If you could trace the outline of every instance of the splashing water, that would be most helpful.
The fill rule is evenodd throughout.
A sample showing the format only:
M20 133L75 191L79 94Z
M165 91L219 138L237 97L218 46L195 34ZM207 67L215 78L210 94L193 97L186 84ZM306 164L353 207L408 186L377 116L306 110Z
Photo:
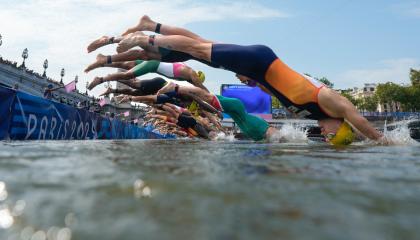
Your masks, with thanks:
M419 143L413 139L410 134L410 130L408 126L410 122L408 119L407 121L403 121L399 122L392 126L392 127L396 127L391 130L388 130L389 126L388 128L386 121L384 127L384 135L392 144L393 145L416 145Z
M307 135L307 131L300 127L297 127L291 124L286 124L282 126L280 130L279 130L268 139L271 142L279 142L298 143L307 143L308 141Z
M228 133L228 134L221 132L216 135L215 140L220 141L227 141L231 142L236 141L234 134L231 132Z

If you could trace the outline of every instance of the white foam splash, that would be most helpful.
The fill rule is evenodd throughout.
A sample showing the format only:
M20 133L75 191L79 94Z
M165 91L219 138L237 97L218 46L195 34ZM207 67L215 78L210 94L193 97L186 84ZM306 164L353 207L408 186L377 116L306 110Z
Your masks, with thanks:
M224 132L220 132L216 135L215 140L218 141L227 141L231 142L236 141L234 134L231 132L227 133L229 134L222 133Z
M387 125L385 121L384 128L384 135L389 142L393 145L415 145L419 143L410 137L410 130L408 127L410 120L405 120L407 121L402 121L395 124L395 129L391 130L387 130Z
M298 143L307 143L308 141L307 135L307 131L300 127L297 127L291 124L285 124L268 139L269 142L277 142Z

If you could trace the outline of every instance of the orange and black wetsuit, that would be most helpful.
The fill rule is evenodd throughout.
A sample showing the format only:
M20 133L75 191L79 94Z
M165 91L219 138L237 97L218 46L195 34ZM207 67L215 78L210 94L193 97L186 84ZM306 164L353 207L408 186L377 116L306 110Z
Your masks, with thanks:
M320 90L324 85L315 80L297 73L281 61L269 47L261 45L244 46L229 44L213 44L212 48L211 59L212 65L217 65L223 68L248 77L257 81L273 93L287 109L301 117L318 120L328 118L330 118L321 108L318 103L318 94Z

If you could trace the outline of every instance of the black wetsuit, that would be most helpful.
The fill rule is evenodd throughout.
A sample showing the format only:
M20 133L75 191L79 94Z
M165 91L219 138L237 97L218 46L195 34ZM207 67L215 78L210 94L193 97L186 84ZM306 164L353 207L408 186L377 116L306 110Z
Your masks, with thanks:
M164 79L160 77L158 77L151 79L141 80L140 87L141 88L136 89L136 93L137 93L140 95L154 95L163 87L167 84L167 81Z
M199 123L195 120L193 116L185 113L181 113L178 118L177 125L185 129L192 129L196 131L200 136L205 138L207 139L209 134L207 130Z
M175 62L184 62L190 60L195 60L203 63L212 67L218 68L220 66L210 62L208 62L204 60L196 58L190 54L178 51L166 49L166 48L159 47L159 52L161 55L161 61L164 62L174 63Z

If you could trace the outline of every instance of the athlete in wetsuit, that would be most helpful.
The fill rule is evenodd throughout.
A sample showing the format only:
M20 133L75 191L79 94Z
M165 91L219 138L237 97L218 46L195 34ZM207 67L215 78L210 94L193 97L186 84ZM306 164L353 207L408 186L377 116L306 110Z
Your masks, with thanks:
M367 137L387 144L386 140L357 110L353 104L339 94L314 80L296 72L281 61L269 47L262 45L241 46L241 45L215 43L192 36L188 30L186 34L175 35L154 35L148 36L138 32L128 36L121 40L117 48L118 53L126 51L138 45L144 49L151 47L160 47L190 54L195 58L209 63L213 66L218 66L257 81L279 99L286 108L299 116L317 120L324 135L335 145L343 145L350 144L355 137L349 123ZM168 26L154 22L149 19L148 26L140 24L126 32L149 30L155 31L159 29L161 34L163 29Z
M140 33L137 31L152 31L166 35L180 35L187 36L202 42L211 42L211 41L204 39L197 35L185 29L167 25L158 24L152 21L148 16L144 15L137 26L128 30L121 35L123 36L103 36L88 45L87 50L89 53L101 47L111 44L115 44L120 42L126 37L133 36ZM112 56L113 61L131 61L140 59L143 60L158 60L164 62L184 62L188 60L195 60L214 67L218 67L210 62L196 57L186 52L180 51L176 51L172 49L159 46L147 46L142 49L143 50L135 49L128 51L120 52L120 54ZM96 59L100 58L100 54Z
M206 89L203 84L204 78L204 74L201 72L197 73L189 67L183 63L178 62L174 63L168 63L160 62L155 60L145 61L141 60L137 60L132 62L118 62L114 63L110 62L105 66L127 69L129 71L123 72L119 72L107 75L106 77L97 77L89 84L88 89L91 90L98 85L105 82L116 81L120 82L125 83L124 81L132 81L135 77L139 77L149 73L158 73L166 77L179 80L185 80L201 88Z
M185 80L198 87L206 89L202 83L205 77L203 72L196 72L188 66L182 62L168 63L162 62L155 60L143 61L145 60L140 60L125 62L113 62L112 56L108 56L98 55L97 61L86 68L84 72L88 72L98 67L111 67L125 69L129 71L114 73L102 78L97 77L89 84L88 89L90 90L102 82L128 80L150 73L156 73L172 79L181 80ZM107 62L103 64L103 60Z
M212 105L203 100L199 97L193 94L186 93L180 94L175 91L170 91L163 94L150 95L142 96L126 96L119 102L124 102L128 101L133 102L141 102L151 104L162 104L169 103L174 104L180 106L187 107L193 100L204 110L213 113L215 113L221 116L220 112L221 108L219 103L214 105ZM187 102L189 104L184 104Z
M245 107L242 102L238 99L234 98L230 98L218 95L213 94L193 86L178 86L174 83L169 83L158 92L158 94L164 93L167 91L172 92L176 91L179 95L188 94L192 94L197 96L197 97L210 104L217 109L231 116L234 121L238 126L243 134L248 138L258 141L266 139L270 139L273 134L279 130L269 126L267 122L261 118L247 113Z
M209 137L209 133L203 125L203 123L198 121L188 110L172 104L168 103L164 103L161 107L164 111L159 114L155 113L148 116L150 117L162 119L170 124L175 124L184 129L189 135L194 136L199 136L208 139Z
M107 88L107 90L101 94L100 95L100 96L105 95L107 95L111 93L118 94L124 94L128 95L137 96L154 95L163 87L168 83L166 80L160 77L156 77L152 79L144 79L142 80L134 79L119 81L120 82L130 87L132 89L117 89Z

